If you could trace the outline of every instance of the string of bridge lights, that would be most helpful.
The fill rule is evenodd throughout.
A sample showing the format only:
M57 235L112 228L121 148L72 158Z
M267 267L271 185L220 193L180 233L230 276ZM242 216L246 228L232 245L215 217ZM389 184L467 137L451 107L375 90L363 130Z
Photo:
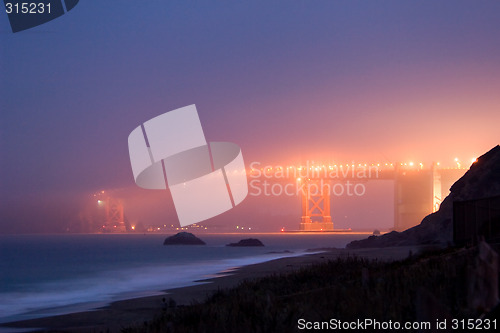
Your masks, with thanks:
M292 169L300 171L310 169L308 170L319 171L327 169L332 170L339 168L342 169L345 167L355 168L356 167L374 167L391 169L405 167L403 168L423 169L425 163L409 161L411 162L389 163L359 163L333 164L317 164L313 162L307 166L300 165L298 166L290 165L285 167L279 166L267 166L259 168L250 168L250 174L254 173L260 170L262 172L281 172ZM439 167L441 169L468 169L469 167L463 161L455 157L451 166L442 167L441 162L432 163L435 167ZM471 165L478 161L476 157L469 160Z

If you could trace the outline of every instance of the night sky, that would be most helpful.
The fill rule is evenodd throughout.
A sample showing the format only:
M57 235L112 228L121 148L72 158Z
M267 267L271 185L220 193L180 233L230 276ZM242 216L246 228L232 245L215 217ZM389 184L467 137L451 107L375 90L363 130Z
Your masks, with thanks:
M19 33L12 33L5 12L0 14L0 226L10 231L44 230L41 224L55 216L53 201L87 195L101 189L121 191L138 203L145 198L156 204L145 207L158 218L176 222L169 194L136 189L132 175L127 144L128 134L141 123L167 111L196 103L207 141L232 141L240 146L247 166L253 161L284 165L307 160L361 162L438 161L452 165L456 156L466 164L500 142L500 1L173 1L80 1L73 10L53 21ZM251 200L240 212L236 209L229 213L234 218L251 208ZM128 218L140 221L140 209Z

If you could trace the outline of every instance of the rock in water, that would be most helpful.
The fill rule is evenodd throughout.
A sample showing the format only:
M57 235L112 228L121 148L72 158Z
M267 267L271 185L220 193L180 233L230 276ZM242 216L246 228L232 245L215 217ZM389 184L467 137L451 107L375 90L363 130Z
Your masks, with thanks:
M180 232L176 234L165 239L163 245L205 245L206 243L200 239L195 236L194 234L186 232Z
M450 189L450 193L441 204L438 211L425 217L420 224L402 232L393 231L381 236L371 236L366 239L352 242L347 245L348 249L360 248L421 245L422 244L428 244L447 245L453 241L453 202L458 201L479 199L487 197L491 197L500 195L500 146L498 145L477 159L477 160L463 176L453 184Z
M243 239L241 240L237 243L231 243L226 245L226 246L237 247L241 247L260 246L264 246L264 245L260 240L252 238L248 238L250 239Z

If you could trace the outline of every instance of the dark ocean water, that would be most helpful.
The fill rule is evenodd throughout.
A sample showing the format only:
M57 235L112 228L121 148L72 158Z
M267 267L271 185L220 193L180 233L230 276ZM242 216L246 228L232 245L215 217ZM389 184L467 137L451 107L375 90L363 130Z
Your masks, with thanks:
M367 235L353 234L282 234L218 234L198 235L208 244L204 246L163 246L163 240L167 235L154 234L140 235L133 234L81 235L0 235L0 323L17 320L85 310L104 305L116 300L158 294L165 289L195 284L195 281L233 268L283 257L301 255L306 249L325 247L344 247L350 240L365 238ZM249 237L259 238L267 246L242 248L226 247L225 244ZM286 251L294 253L269 253Z

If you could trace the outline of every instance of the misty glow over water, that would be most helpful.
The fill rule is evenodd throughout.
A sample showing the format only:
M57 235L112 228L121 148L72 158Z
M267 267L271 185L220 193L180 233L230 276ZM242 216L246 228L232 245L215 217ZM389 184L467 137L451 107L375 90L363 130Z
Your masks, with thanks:
M206 242L207 246L162 246L163 241L168 235L149 234L145 235L126 235L0 235L0 322L5 322L84 310L101 306L116 300L159 294L166 289L195 284L195 281L232 268L282 257L301 255L307 249L325 247L343 247L350 241L367 237L361 234L284 234L210 234L198 236ZM226 247L225 244L249 237L259 238L267 246L240 248ZM294 253L270 253L290 250Z

